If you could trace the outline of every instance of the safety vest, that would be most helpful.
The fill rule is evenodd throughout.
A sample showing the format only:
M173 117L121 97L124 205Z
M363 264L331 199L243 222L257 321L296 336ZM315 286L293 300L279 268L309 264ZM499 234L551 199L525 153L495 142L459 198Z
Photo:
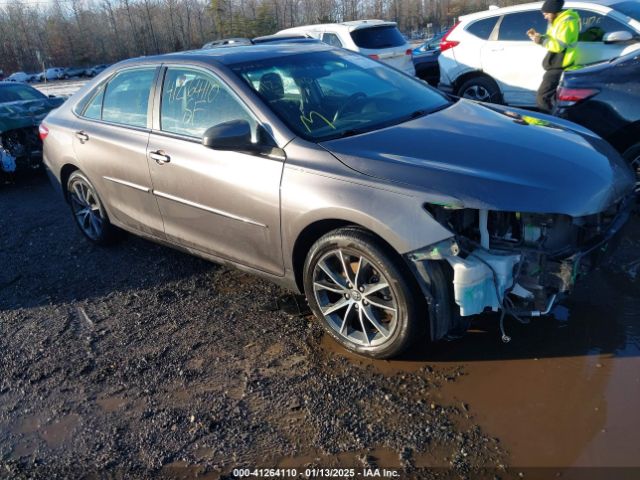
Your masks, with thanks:
M562 64L562 68L566 68L572 66L576 60L578 39L581 28L580 16L574 11L569 9L561 12L558 15L548 26L547 31L543 38L543 45L549 52L556 53L564 53Z

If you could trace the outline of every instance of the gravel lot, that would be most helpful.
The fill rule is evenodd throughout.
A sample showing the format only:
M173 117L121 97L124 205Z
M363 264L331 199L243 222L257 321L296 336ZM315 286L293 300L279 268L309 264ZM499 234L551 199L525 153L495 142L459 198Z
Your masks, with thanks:
M465 372L458 366L433 366L427 363L415 371L386 373L366 362L354 362L326 347L322 331L310 317L298 318L260 308L286 292L262 280L129 236L113 248L103 249L90 245L77 230L67 208L42 175L0 188L0 477L66 478L108 472L113 478L146 476L227 478L236 467L376 466L400 469L403 478L460 475L484 467L495 470L508 461L507 452L475 423L466 403L447 404L437 401L441 386L458 380ZM425 471L425 466L442 466L450 469Z

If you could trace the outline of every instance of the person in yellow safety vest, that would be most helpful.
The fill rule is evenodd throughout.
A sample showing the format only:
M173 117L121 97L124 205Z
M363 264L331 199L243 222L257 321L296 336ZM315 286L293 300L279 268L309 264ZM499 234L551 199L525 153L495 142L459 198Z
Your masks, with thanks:
M580 18L574 10L562 10L565 0L545 0L541 8L544 17L548 23L547 34L541 34L530 28L527 33L530 39L536 43L545 47L548 51L543 61L543 66L545 73L537 94L537 105L540 110L551 113L556 90L563 71L575 65L577 52L576 48L581 27Z

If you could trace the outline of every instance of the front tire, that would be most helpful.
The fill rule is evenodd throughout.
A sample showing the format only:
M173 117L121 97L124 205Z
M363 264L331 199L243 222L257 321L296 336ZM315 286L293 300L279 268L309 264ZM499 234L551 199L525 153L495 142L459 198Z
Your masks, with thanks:
M502 103L502 97L499 86L497 84L493 79L485 76L478 76L464 82L458 90L457 95L461 97L477 101L493 103Z
M344 347L359 354L375 358L390 358L404 351L415 341L424 339L427 321L421 295L414 280L406 267L402 264L402 260L370 233L356 228L344 228L328 233L315 242L308 254L304 268L304 288L311 309L329 334Z
M112 243L118 238L119 230L111 224L101 201L94 187L87 177L79 171L74 171L70 176L67 183L67 194L71 210L76 224L85 237L95 244L102 245L107 245Z

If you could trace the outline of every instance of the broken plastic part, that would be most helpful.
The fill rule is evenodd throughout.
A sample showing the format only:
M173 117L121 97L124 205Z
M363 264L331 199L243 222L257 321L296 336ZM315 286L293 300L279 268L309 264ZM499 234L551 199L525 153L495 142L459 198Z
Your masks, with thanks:
M458 257L445 257L453 268L454 274L453 284L454 288L454 298L459 307L461 316L473 315L483 312L488 306L496 312L501 306L505 291L513 285L513 268L520 260L520 255L501 255L493 254L481 249L476 249L465 259ZM500 298L496 297L499 292Z
M523 287L518 283L516 283L511 290L510 293L521 298L527 299L531 299L534 298L534 294L530 291Z
M460 252L460 248L453 237L428 247L420 251L414 252L409 254L409 258L413 261L436 260L442 260L450 256L457 256Z
M490 240L488 228L487 226L488 222L488 210L482 208L479 212L479 226L481 241L481 246L485 249L490 249Z

